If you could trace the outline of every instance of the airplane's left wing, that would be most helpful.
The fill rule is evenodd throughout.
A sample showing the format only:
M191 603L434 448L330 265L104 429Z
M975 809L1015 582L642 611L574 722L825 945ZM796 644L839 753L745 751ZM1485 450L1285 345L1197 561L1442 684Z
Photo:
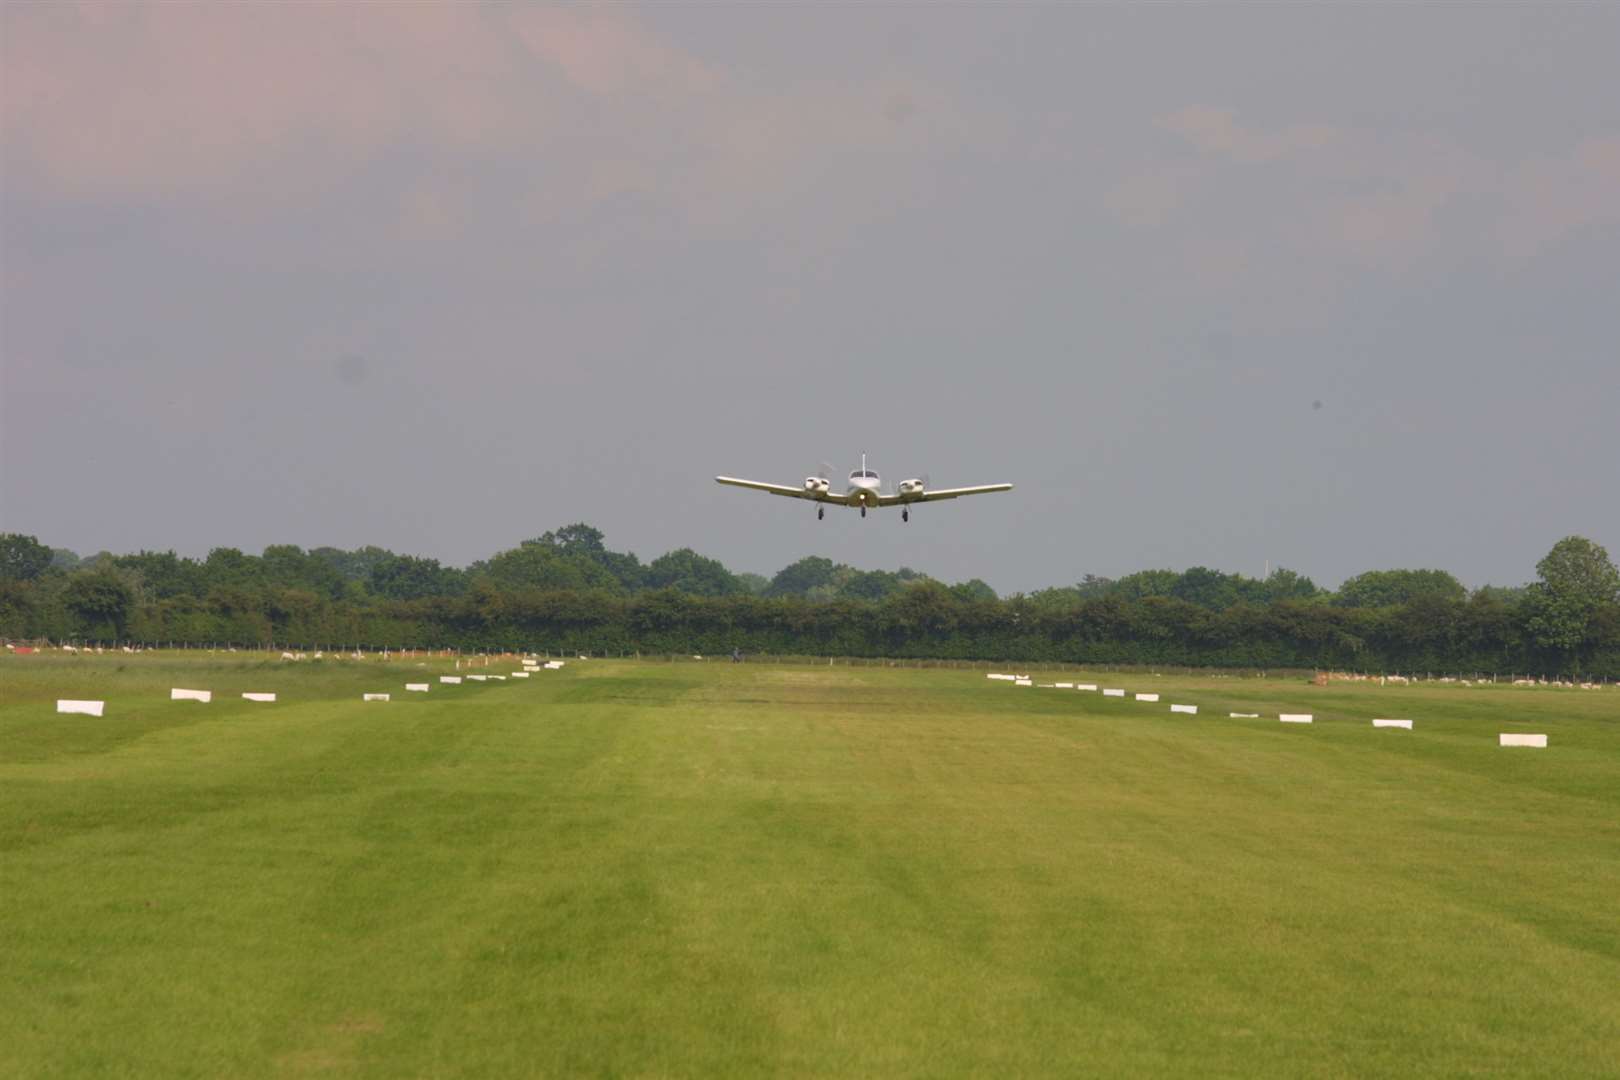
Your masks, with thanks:
M718 483L763 491L777 495L827 503L847 504L847 496L831 491L766 483L718 475L715 479Z
M1010 491L1015 486L1011 484L994 484L955 488L927 489L914 493L903 493L885 494L880 497L880 505L885 506L950 499L977 494Z

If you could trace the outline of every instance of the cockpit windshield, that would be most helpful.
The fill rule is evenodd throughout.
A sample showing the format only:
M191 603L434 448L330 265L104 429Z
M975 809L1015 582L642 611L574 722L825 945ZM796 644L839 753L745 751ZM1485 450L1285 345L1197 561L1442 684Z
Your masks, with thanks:
M866 478L873 479L879 479L878 475L875 471L858 469L850 472L850 480Z

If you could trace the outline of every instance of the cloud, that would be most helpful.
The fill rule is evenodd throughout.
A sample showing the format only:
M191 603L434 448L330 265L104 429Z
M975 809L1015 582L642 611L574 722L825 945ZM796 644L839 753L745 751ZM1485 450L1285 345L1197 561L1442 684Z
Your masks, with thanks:
M1243 123L1233 110L1195 103L1158 118L1154 126L1174 134L1195 155L1148 158L1102 194L1103 208L1130 227L1157 231L1191 281L1220 289L1281 288L1290 294L1337 289L1344 268L1399 277L1426 267L1436 274L1464 259L1510 263L1536 255L1582 229L1620 222L1620 138L1589 136L1565 153L1501 162L1436 132L1377 131L1324 123L1295 124L1269 129Z
M1504 184L1505 213L1499 218L1497 236L1503 251L1515 257L1532 257L1570 234L1594 227L1620 224L1620 136L1586 138L1565 155L1532 159L1509 171Z
M220 204L239 214L297 204L355 182L377 163L405 153L450 173L483 169L529 180L515 210L531 220L554 220L590 203L632 192L655 195L707 224L780 205L837 184L840 170L870 168L880 181L898 162L962 135L975 113L937 88L892 70L765 87L694 57L621 8L482 5L91 5L7 9L0 133L9 179L40 201L120 202L166 200ZM404 235L432 234L487 211L469 184L438 176L403 179L393 199Z
M1331 145L1340 137L1340 130L1327 125L1295 125L1273 132L1258 131L1240 126L1232 110L1205 105L1192 105L1161 118L1158 124L1207 152L1226 156L1236 161L1253 163L1275 161Z

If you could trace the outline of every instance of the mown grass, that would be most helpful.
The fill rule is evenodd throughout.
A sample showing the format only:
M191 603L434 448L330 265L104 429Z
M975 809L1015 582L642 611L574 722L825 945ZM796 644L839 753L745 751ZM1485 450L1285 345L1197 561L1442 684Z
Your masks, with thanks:
M591 662L525 681L401 691L449 668L368 661L316 664L200 656L73 659L0 658L0 1070L15 1075L756 1075L761 1074L1616 1075L1620 1064L1620 692L1309 687L1298 681L1119 677L1108 684L1162 693L1159 705L994 683L970 672ZM108 698L103 719L52 714L55 696ZM1548 751L1498 750L1498 730L1548 731ZM210 706L164 700L173 685L215 689ZM1373 715L1415 718L1413 732L1372 730ZM1311 727L1278 725L1277 710L1314 712ZM276 690L277 705L241 703L241 690ZM1171 700L1201 705L1197 718L1168 713ZM395 693L388 705L361 703L368 689ZM1228 720L1228 710L1270 713L1264 720Z

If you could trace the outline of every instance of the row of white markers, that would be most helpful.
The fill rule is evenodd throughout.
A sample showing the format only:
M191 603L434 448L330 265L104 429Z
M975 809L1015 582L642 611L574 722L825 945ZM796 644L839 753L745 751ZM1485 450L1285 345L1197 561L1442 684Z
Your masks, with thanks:
M56 713L79 714L100 717L104 715L105 700L94 700L57 699ZM180 688L171 688L170 701L193 701L208 703L212 701L212 691ZM561 669L565 661L550 661L542 664L524 660L524 670L510 673L511 678L529 678L535 671ZM508 676L496 674L480 674L460 676L439 676L439 682L443 684L461 684L464 679L471 681L505 681ZM244 692L240 697L251 702L275 702L278 696L272 692ZM362 701L391 701L391 693L362 693ZM406 692L429 692L431 683L406 683Z
M1548 735L1541 733L1499 733L1499 745L1506 747L1525 747L1546 748ZM1032 687L1037 685L1027 676L997 673L989 673L987 679L1012 682L1016 686ZM1413 729L1414 723L1409 719L1372 719L1372 725L1377 728ZM1099 688L1098 684L1086 683L1057 682L1052 684L1038 684L1043 688L1070 689L1097 692ZM1313 714L1279 713L1278 718L1282 723L1311 724L1314 719ZM1195 715L1199 712L1198 705L1185 704L1169 704L1170 712ZM1134 699L1141 702L1156 703L1160 701L1159 693L1134 693ZM1101 688L1102 696L1124 698L1128 694L1124 688ZM1230 718L1259 719L1260 713L1229 712Z

